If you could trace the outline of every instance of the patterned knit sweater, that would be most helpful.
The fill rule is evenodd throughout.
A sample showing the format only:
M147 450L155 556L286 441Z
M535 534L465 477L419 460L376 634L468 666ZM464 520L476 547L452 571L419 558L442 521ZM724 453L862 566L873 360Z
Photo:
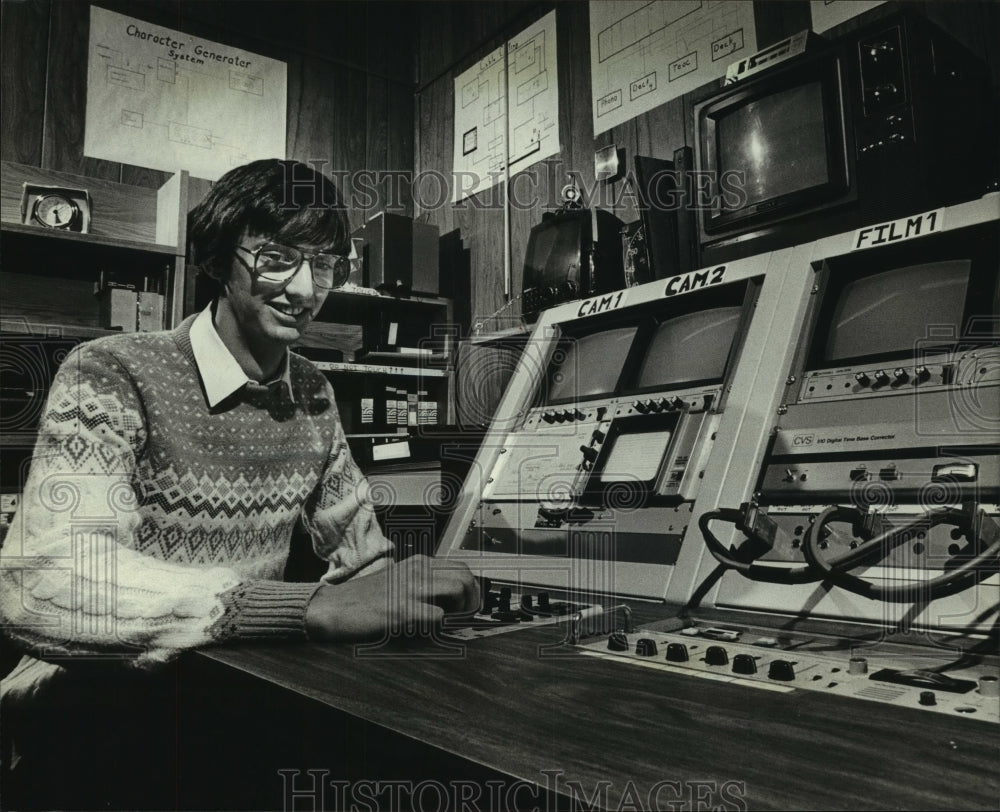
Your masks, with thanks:
M380 530L366 494L367 484L349 453L329 382L305 359L289 354L290 391L284 386L249 385L212 408L206 401L189 337L193 316L173 331L102 338L77 347L64 361L52 384L22 500L0 555L0 608L7 633L40 658L74 655L122 656L138 667L168 660L184 649L232 639L304 637L305 607L319 584L280 583L295 521L302 516L318 555L330 563L324 581L335 582L381 565L391 546ZM54 666L25 658L3 686L21 692Z

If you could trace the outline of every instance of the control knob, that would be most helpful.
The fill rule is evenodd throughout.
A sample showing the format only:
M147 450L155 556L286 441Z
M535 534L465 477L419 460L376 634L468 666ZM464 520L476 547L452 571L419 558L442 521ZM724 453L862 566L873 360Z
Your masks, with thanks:
M706 664L710 666L723 666L728 665L729 661L727 650L723 646L713 645L706 650L705 659Z
M891 100L896 97L899 93L898 87L893 83L886 83L881 85L875 86L872 90L872 95L875 101L880 102Z
M791 681L795 679L795 674L793 664L791 661L779 659L771 662L769 666L768 675L769 679L780 681Z
M987 675L979 677L978 684L979 692L982 696L993 697L1000 696L1000 682L996 676Z
M641 638L636 642L635 651L636 655L644 657L655 657L658 652L656 641L651 638Z
M895 50L892 44L887 41L877 41L865 46L867 50L867 56L873 62L879 62L890 56Z
M756 674L757 668L755 657L749 654L737 654L733 659L732 671L734 673L747 675Z
M617 630L612 632L609 636L607 644L607 649L611 651L627 651L629 646L627 637L623 630Z
M687 662L689 658L688 650L685 644L681 643L669 643L666 650L666 655L665 660L673 662Z

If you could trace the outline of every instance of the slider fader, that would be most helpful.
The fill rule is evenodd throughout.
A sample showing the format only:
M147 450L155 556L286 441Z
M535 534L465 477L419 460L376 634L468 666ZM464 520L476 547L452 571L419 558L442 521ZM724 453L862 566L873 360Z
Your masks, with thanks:
M480 578L481 605L472 618L445 618L444 632L450 637L462 640L474 639L517 630L568 621L577 613L601 609L592 604L553 597L547 590L527 591L518 591L510 586L494 586L490 578Z

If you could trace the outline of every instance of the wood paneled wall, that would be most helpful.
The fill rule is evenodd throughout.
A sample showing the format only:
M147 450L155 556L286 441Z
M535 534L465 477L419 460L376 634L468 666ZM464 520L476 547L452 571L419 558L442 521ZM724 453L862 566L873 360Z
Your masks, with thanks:
M510 236L513 294L518 294L527 234L545 210L558 206L558 192L569 170L579 172L587 189L593 188L593 151L612 142L625 148L628 162L636 153L665 158L692 139L691 102L707 87L672 101L595 138L591 121L588 3L583 0L460 0L413 3L394 0L367 2L249 2L243 0L100 0L100 6L288 62L287 155L302 160L325 160L334 169L406 172L417 178L436 171L451 177L455 75L554 7L557 11L561 151L555 158L515 176L518 190L535 192L535 204L512 210ZM84 157L83 150L89 3L70 0L23 0L0 3L3 93L1 159L146 187L158 187L167 177L162 172ZM403 211L438 226L443 238L443 294L454 296L460 321L472 324L503 306L504 215L498 190L459 205L414 206L409 182L398 183ZM995 87L1000 87L1000 2L914 3L991 62ZM760 48L809 25L806 0L757 0L754 7ZM382 184L373 202L350 197L352 227L383 207L389 190ZM618 183L610 186L598 204L613 209L627 222L636 218ZM417 201L433 198L433 189Z
M414 82L416 9L412 3L304 2L246 2L234 0L148 0L138 3L121 0L101 0L98 6L288 62L287 157L324 162L333 170L410 171L414 164ZM85 157L83 152L90 3L73 0L25 0L2 3L2 138L0 159L140 186L157 187L168 177L167 173ZM378 188L378 200L370 207L348 194L353 228L381 207L386 189ZM404 197L404 208L410 213L410 200Z
M677 147L693 144L692 103L715 85L707 85L595 137L592 127L588 3L577 0L557 2L439 2L420 5L418 64L416 172L440 172L450 177L453 162L454 78L508 38L551 10L557 9L560 153L547 163L527 169L517 181L518 189L534 188L539 192L537 205L511 212L510 242L513 295L519 293L522 264L529 231L541 218L542 211L558 206L558 192L569 169L579 172L587 189L594 189L593 155L596 149L614 143L625 149L628 163L637 154L669 159ZM467 253L472 325L505 304L503 285L503 207L481 205L490 195L499 200L503 196L496 190L479 195L478 206L470 202L417 210L417 214L463 245ZM1000 87L1000 3L910 3L906 4L919 9L990 62L995 88ZM809 5L802 0L781 1L757 0L755 7L758 47L762 48L810 25ZM620 182L610 185L597 205L614 210L626 223L638 218L629 195L623 195ZM485 333L511 324L499 319L484 323Z

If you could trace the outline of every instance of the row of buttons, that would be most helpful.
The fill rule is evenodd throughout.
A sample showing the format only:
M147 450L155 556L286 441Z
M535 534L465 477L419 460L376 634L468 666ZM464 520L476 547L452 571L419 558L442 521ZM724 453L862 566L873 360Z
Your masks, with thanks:
M885 481L897 481L901 479L902 475L898 468L894 465L889 465L880 468L878 472L878 479ZM851 481L858 482L871 480L873 472L868 471L864 465L860 465L850 470L849 475Z
M667 412L682 410L688 407L688 403L682 398L677 395L671 398L663 397L657 399L637 400L632 404L632 408L641 414Z
M879 369L871 376L866 372L862 371L855 374L855 379L859 385L877 387L891 384L900 385L910 382L910 373L902 367L895 368L891 375L884 369ZM913 374L913 384L928 381L932 375L925 365L914 367Z
M768 669L768 678L783 681L795 680L794 661L777 659L770 662ZM743 675L752 675L757 673L757 657L749 654L737 654L732 658L731 669L733 673ZM708 666L723 667L731 665L728 652L723 646L711 645L705 651L704 661ZM671 642L666 647L665 660L669 662L683 663L691 660L687 646L683 643ZM639 638L635 645L635 655L642 657L655 657L659 653L656 641L652 638ZM614 651L627 651L629 642L623 632L613 632L608 641L608 649Z
M586 415L578 409L574 408L567 408L560 410L547 410L541 413L541 419L548 423L555 423L572 422L585 419Z

